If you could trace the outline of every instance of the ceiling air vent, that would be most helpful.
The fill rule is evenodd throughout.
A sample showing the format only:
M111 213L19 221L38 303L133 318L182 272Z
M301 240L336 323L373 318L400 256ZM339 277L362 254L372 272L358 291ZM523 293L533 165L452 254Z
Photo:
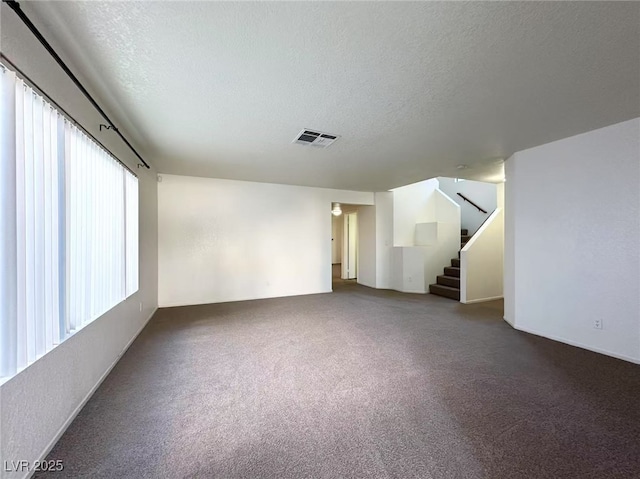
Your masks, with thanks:
M321 148L325 148L329 146L337 140L339 136L320 132L311 130L304 129L296 137L293 142L299 144L305 145L309 145Z

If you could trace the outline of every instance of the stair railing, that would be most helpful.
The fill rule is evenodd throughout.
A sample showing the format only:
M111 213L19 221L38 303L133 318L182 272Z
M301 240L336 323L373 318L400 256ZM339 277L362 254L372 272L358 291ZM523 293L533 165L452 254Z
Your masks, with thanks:
M479 206L475 203L462 194L458 192L457 195L461 197L464 201L468 202L475 207L480 211L485 214L487 214L487 211Z

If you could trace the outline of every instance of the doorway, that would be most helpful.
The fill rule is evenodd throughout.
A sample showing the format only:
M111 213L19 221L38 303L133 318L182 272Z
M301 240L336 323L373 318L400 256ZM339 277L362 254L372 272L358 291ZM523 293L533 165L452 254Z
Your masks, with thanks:
M343 215L337 215L331 214L331 267L332 285L342 281L342 262L343 240Z
M332 203L331 238L331 266L332 288L342 285L355 284L358 273L358 207L354 205L346 205L338 203Z

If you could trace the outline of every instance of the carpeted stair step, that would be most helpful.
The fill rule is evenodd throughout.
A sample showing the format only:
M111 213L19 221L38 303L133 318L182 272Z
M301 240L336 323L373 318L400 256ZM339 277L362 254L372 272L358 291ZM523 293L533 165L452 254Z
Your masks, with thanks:
M456 300L460 300L460 289L438 284L430 284L429 289L430 293L433 294L445 297Z
M468 235L468 229L461 229L461 235Z
M461 235L461 243L465 243L469 241L471 237L470 235Z
M451 260L451 266L460 268L460 259L458 258L454 258L452 259Z
M460 269L459 267L455 267L451 266L453 267L445 267L444 269L444 273L446 276L450 276L460 278Z
M439 275L438 277L437 275L437 284L456 288L460 289L460 278L456 277L443 275Z

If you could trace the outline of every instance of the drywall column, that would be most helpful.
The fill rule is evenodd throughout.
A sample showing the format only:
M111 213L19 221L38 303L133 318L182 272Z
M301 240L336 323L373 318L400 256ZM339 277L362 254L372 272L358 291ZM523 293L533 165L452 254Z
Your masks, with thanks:
M391 288L391 251L393 247L393 208L394 196L392 192L375 192L376 218L375 226L376 228L376 288L385 289Z
M358 253L357 282L366 286L376 288L376 206L361 206L358 210Z
M341 263L342 253L342 236L343 232L342 221L342 216L332 216L332 264Z
M504 314L503 319L511 325L515 327L515 309L516 295L515 272L515 248L516 244L515 233L515 217L513 214L516 196L511 182L506 181L504 184L504 254L503 277ZM506 160L504 165L506 178L514 178L515 161L513 156Z
M640 236L640 118L621 123L516 153L506 164L505 319L519 329L577 346L635 362L640 362L640 258L637 240ZM595 329L596 321L602 325L602 329Z

